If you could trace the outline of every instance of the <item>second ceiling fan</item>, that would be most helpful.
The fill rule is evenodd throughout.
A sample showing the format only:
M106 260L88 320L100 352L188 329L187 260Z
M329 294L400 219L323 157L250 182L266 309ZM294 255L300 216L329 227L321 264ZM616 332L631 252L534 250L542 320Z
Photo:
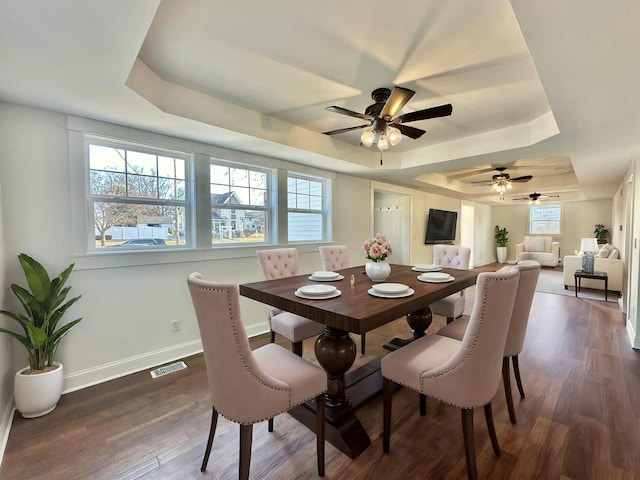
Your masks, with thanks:
M491 186L494 190L500 194L500 199L504 200L504 193L512 188L512 182L529 182L533 177L532 175L528 175L512 178L511 178L509 174L505 172L506 167L496 167L495 169L498 173L493 175L491 180L481 181L473 181L471 182L473 186Z
M372 98L375 103L367 107L364 113L360 113L338 106L331 106L324 108L328 111L369 121L365 124L324 132L327 135L334 135L360 129L367 129L361 136L361 143L368 147L375 143L380 150L386 150L391 145L399 143L403 135L416 139L424 134L425 130L406 125L405 123L452 115L452 104L447 104L412 112L397 116L403 108L416 92L402 87L394 87L392 91L387 88L376 88L372 93Z
M558 198L561 196L557 195L543 195L539 193L535 192L532 193L528 195L528 197L515 198L512 200L520 201L524 200L528 200L530 204L533 204L538 205L542 199L553 198Z

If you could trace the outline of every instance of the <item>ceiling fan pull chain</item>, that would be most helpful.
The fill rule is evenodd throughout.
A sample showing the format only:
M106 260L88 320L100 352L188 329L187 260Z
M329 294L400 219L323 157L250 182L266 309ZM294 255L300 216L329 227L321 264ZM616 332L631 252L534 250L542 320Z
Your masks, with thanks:
M382 152L381 150L380 152L380 166L382 166L383 165Z

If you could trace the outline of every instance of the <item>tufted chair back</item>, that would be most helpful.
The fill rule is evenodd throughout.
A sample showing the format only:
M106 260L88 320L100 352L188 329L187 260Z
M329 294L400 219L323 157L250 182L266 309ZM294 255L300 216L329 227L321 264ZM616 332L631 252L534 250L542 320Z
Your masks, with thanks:
M322 267L324 271L334 271L349 267L349 263L347 247L346 245L335 245L331 246L323 246L319 247L319 250L322 263Z
M531 260L524 260L512 267L520 272L520 278L516 297L506 342L504 356L509 356L518 355L523 349L526 331L532 303L541 267L538 262Z
M221 414L232 421L244 424L254 423L273 416L275 412L282 412L290 409L290 387L284 382L269 375L262 370L254 359L240 314L238 285L214 283L203 280L199 273L192 273L188 278L188 284L201 336L211 399L212 403Z
M256 251L257 257L263 274L266 280L293 276L298 275L299 263L298 256L298 252L296 248L284 248L280 249L260 250Z
M443 267L465 270L469 270L469 266L471 250L466 247L461 247L450 245L434 245L433 250L433 264Z

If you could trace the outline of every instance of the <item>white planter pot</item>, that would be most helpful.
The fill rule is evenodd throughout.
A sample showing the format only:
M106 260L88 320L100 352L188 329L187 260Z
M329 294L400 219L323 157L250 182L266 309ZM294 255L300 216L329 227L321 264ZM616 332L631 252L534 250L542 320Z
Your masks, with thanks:
M365 265L365 272L369 279L375 282L384 282L390 274L391 270L390 266L387 262L383 261L373 262L375 261L368 261Z
M504 264L506 260L507 254L507 247L497 247L497 259L498 263Z
M64 376L62 364L55 362L53 363L59 367L54 370L48 372L32 375L23 375L22 373L30 368L26 367L17 372L14 379L14 394L16 406L24 418L32 418L44 415L52 411L56 406L61 396Z

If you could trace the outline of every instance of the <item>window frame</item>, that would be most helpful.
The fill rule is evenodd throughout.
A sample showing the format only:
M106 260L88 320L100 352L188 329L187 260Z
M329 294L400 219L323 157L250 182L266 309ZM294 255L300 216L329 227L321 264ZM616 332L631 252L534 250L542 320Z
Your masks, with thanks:
M239 169L260 173L265 175L265 189L267 196L267 202L263 205L241 204L231 204L228 207L223 204L213 204L210 200L209 205L209 211L212 212L214 208L225 209L230 211L231 215L237 215L237 210L246 211L260 211L265 212L265 220L264 225L265 233L263 242L251 242L215 243L213 236L213 217L211 214L212 222L210 230L211 238L211 249L231 248L241 246L258 246L260 247L272 245L272 239L276 237L273 231L273 225L277 218L277 210L276 206L277 192L275 186L277 182L275 178L276 172L272 169L257 166L245 163L234 162L214 157L210 157L210 166L216 166ZM210 174L208 179L209 187L209 196L213 195L210 189L213 184ZM232 193L230 182L229 187ZM232 222L238 221L235 218Z
M97 247L95 243L95 203L113 203L129 205L142 205L183 208L184 212L185 236L187 240L184 245L149 247L153 250L170 250L190 248L194 248L194 233L195 229L193 215L193 155L187 152L149 145L144 145L134 142L88 134L84 135L85 167L86 174L85 181L85 199L87 206L87 253L111 253L105 251L105 247ZM119 196L91 194L91 180L90 145L95 145L157 156L166 156L184 161L184 185L185 191L183 200L154 198L141 196ZM120 250L125 251L140 250L140 247L132 247L122 246ZM128 176L133 175L125 170L125 184L128 189ZM146 175L157 179L164 178L157 171L156 175Z
M331 183L329 179L316 175L306 174L291 170L287 172L286 179L287 190L286 193L286 212L287 234L287 240L289 241L290 230L289 229L289 214L293 213L310 214L319 214L322 222L321 229L321 238L297 240L292 243L326 242L329 241L330 231L328 224L331 218L330 211L330 203ZM317 182L321 184L320 208L300 208L297 206L294 208L289 207L289 196L291 193L289 190L289 179L303 180ZM316 196L310 192L306 194L309 198ZM295 195L305 195L296 191Z
M254 257L256 249L296 246L301 254L316 252L318 246L330 242L333 229L332 205L334 196L331 190L337 177L336 172L290 162L284 159L255 154L187 139L106 122L68 115L66 121L68 140L68 163L70 181L71 253L76 270L86 270L108 268L125 268L133 266L174 264L178 263L215 261ZM87 136L155 149L188 153L192 159L191 191L192 195L191 213L193 233L191 247L156 249L101 249L89 250L90 241L95 241L93 222L89 224L89 218L87 195L89 169L85 141ZM211 204L209 192L210 163L213 158L254 168L264 168L273 171L272 215L269 221L274 236L266 244L228 245L212 248L211 239ZM289 170L325 179L327 186L328 215L326 241L320 242L288 242L286 225L277 223L277 218L286 219L286 174Z
M549 204L537 205L529 205L528 235L551 235L558 236L562 235L562 229L563 213L562 204L556 203ZM557 232L535 232L532 230L533 214L534 210L539 209L551 209L549 208L557 209L558 213L558 216L557 220L553 220L557 225Z

